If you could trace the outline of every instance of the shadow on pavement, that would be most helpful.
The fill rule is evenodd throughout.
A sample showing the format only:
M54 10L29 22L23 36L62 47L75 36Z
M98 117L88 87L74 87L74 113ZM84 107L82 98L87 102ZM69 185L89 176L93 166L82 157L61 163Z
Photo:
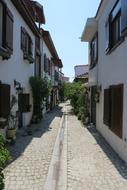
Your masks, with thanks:
M16 137L16 143L13 145L7 145L7 149L9 150L11 155L11 159L8 165L18 158L20 156L21 156L24 151L28 145L29 145L33 138L38 138L42 137L44 133L50 132L52 131L52 127L50 125L52 122L56 117L60 117L61 118L63 114L62 110L62 106L58 106L53 109L53 110L48 113L44 115L44 117L40 123L38 124L32 124L30 128L31 132L30 135L25 128L18 129L18 131Z
M87 128L90 133L95 139L97 143L102 149L104 152L108 157L119 173L124 179L127 179L127 166L126 164L113 149L102 136L96 129L95 127L87 127ZM106 171L109 172L111 171Z

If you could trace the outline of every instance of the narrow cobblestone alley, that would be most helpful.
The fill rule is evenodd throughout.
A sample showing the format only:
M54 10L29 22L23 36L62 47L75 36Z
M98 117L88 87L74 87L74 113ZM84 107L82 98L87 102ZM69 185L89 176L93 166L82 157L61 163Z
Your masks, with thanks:
M48 171L49 166L51 159L55 141L58 131L62 115L62 104L61 106L52 112L48 113L40 124L33 126L33 134L30 136L26 134L26 132L21 130L20 133L17 138L16 143L15 145L9 147L13 159L11 163L6 167L4 171L5 177L5 190L42 190L45 182Z
M68 154L67 158L68 162L67 172L68 176L67 190L127 190L127 167L125 164L112 149L106 142L98 132L93 128L84 128L82 125L73 114L69 105L68 108L68 117L67 121L68 135Z
M118 156L107 143L101 135L97 132L95 128L89 127L84 127L81 123L73 113L72 108L67 102L66 104L62 104L60 108L46 115L40 127L35 126L35 130L32 136L21 135L14 146L11 147L11 152L13 156L14 160L8 165L4 171L5 175L5 181L6 183L5 190L73 190L127 190L127 166ZM63 155L59 157L61 160L58 164L58 160L56 158L58 155L57 146L61 145L62 141L58 142L61 135L60 130L60 126L62 115L62 107L64 107L65 120L64 127L64 139L62 149L59 151L63 151ZM49 183L55 180L57 185L53 186L48 184ZM51 172L51 168L56 168L56 171ZM55 166L60 164L59 169ZM47 182L47 188L44 188Z

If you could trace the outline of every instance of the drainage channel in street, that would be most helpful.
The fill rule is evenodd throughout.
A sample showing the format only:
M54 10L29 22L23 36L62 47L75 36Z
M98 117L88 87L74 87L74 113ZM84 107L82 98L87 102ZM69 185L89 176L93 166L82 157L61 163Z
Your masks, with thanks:
M57 164L55 168L54 169L55 175L54 176L56 179L56 185L55 190L59 190L59 183L61 175L60 176L61 166L62 153L63 149L64 139L65 123L65 113L63 113L63 119L61 128L59 136L59 145L58 152L59 150L58 155L58 157L59 159Z
M60 127L56 140L55 144L51 161L47 178L45 185L44 190L66 190L66 155L65 138L66 120L66 112L63 112L63 115L61 121Z

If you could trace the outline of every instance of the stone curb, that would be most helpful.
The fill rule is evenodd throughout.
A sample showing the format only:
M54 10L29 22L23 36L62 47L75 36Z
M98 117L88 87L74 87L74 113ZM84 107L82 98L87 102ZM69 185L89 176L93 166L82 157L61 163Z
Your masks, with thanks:
M61 143L60 138L62 127L64 120L64 116L66 119L66 117L64 114L61 119L60 126L56 139L54 148L49 169L46 181L44 187L44 189L42 190L58 190L60 185L60 189L62 190L66 190L66 175L67 171L63 171L62 173L63 168L65 170L67 170L66 165L66 159L65 159L67 149L66 148L63 142L62 149L62 153L60 156L61 147ZM64 167L63 165L63 159L64 159L65 165ZM65 155L63 155L63 151L64 153ZM64 172L64 176L60 176L63 175ZM64 147L64 151L63 149ZM64 156L64 158L62 157Z

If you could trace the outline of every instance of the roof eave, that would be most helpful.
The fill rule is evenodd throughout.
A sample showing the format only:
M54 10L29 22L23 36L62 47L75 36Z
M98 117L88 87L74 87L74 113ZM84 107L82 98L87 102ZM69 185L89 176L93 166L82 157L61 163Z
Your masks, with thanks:
M84 42L90 42L91 40L94 36L97 31L97 22L95 18L94 17L92 18L88 18L85 26L81 37L81 41Z
M24 0L18 0L14 1L16 0L11 0L14 5L25 21L35 35L39 36L40 35L39 30L36 25L31 15L32 14L30 14L28 9L23 1Z

